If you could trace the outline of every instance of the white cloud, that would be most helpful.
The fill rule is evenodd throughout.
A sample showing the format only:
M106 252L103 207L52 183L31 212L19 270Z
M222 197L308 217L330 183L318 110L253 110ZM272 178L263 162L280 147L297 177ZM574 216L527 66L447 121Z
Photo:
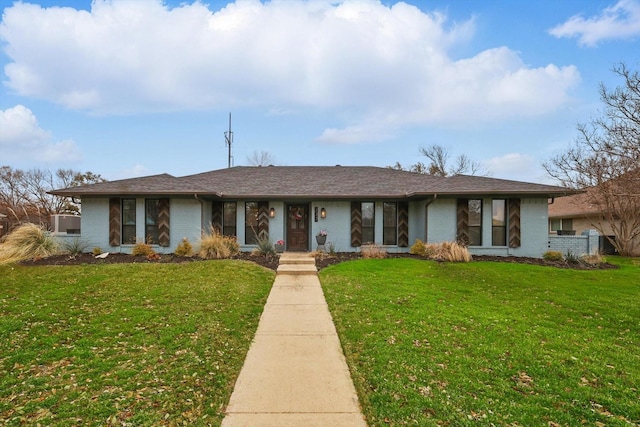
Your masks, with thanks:
M138 163L129 168L123 169L115 173L114 177L111 179L123 179L139 177L151 175L151 170L147 167Z
M346 124L344 129L327 129L318 140L340 142L356 142L371 139L373 131L364 128L375 122L377 138L395 133L400 127L484 121L551 113L569 102L570 89L580 80L575 66L560 67L552 64L534 69L523 63L518 54L504 46L484 51L470 58L452 60L448 51L452 46L467 42L474 36L475 20L450 24L444 14L426 12L402 2L387 7L378 0L310 1L277 1L239 0L214 13L201 3L187 4L171 9L158 0L94 0L90 12L66 8L47 8L18 2L5 10L0 30L10 62L5 69L8 84L17 94L50 100L65 107L97 114L133 114L142 112L257 107L265 111L300 112L311 109L330 113Z
M558 38L565 37L578 37L578 43L583 46L596 46L600 41L614 39L631 39L640 36L640 3L636 0L620 0L613 6L604 9L600 15L589 18L585 18L580 15L573 16L565 22L549 30L550 34Z
M2 161L28 165L35 162L46 163L69 163L77 161L82 157L75 143L70 140L54 141L50 132L41 129L35 116L31 110L22 105L17 106L0 111L0 147L2 154Z
M528 182L538 182L549 181L545 177L540 161L531 155L519 153L510 153L482 161L484 168L490 172L493 177L505 179L509 179Z

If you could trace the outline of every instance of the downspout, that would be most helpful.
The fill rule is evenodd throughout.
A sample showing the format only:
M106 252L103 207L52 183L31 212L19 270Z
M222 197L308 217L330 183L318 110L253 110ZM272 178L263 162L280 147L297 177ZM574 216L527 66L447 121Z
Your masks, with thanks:
M204 231L203 219L204 221L204 201L199 198L197 193L195 193L194 196L195 199L200 203L201 207L201 234L203 229Z

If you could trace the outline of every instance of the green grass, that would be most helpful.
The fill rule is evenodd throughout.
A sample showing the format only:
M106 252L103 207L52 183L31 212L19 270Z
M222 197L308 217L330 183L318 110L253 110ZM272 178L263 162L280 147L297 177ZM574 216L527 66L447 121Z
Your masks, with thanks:
M47 267L0 266L0 425L218 425L254 333L274 276L272 272L247 262L226 260L176 264L126 264Z
M336 265L320 271L321 280L369 426L430 425L563 426L586 425L627 426L640 424L640 260L622 259L618 270L581 271L505 263L476 262L465 264L438 263L411 259L386 259L382 260L360 260Z

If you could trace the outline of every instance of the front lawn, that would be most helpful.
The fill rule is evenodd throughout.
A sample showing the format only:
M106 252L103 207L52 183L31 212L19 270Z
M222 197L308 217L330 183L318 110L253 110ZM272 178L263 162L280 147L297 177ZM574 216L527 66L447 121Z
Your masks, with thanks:
M225 260L174 264L143 264L93 265L53 267L0 266L0 425L218 425L247 352L275 274L250 262Z
M320 277L369 426L429 425L566 426L582 425L609 426L627 426L640 424L640 260L621 260L620 270L579 271L506 263L478 262L464 264L440 263L410 259L369 259L335 265L322 271Z

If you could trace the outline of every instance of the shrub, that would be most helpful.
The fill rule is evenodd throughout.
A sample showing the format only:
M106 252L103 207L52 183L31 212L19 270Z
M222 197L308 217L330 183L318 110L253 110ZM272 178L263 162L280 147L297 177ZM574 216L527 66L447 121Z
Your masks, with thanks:
M81 254L87 251L88 245L79 238L75 238L70 241L65 241L63 244L63 251L68 254L74 256Z
M200 243L199 256L204 259L221 259L230 257L231 253L227 240L216 230L212 230L210 234L205 234L202 238Z
M601 255L600 254L596 254L594 255L585 255L581 257L581 261L587 264L592 265L598 265L603 263L604 261Z
M425 256L426 251L426 247L425 243L421 240L420 239L416 239L415 243L410 247L410 254L422 256Z
M99 247L94 247L92 251L92 254L95 256L99 255L103 253L102 249Z
M567 252L565 256L565 260L569 263L572 264L579 264L581 261L580 257L574 253L570 250L567 250Z
M329 242L327 245L327 252L329 256L334 257L337 255L337 249L334 243L333 242Z
M227 247L229 250L231 255L235 255L239 253L240 251L240 246L235 236L224 236L223 239L224 239L224 243Z
M472 259L472 257L466 246L461 245L456 242L450 242L446 241L440 243L435 249L435 254L429 256L437 260L452 262L470 262Z
M142 242L143 241L138 241L134 246L132 250L132 255L135 256L143 256L147 257L151 255L155 254L155 252L151 246L150 244Z
M266 238L262 238L257 240L257 247L253 250L253 254L256 255L264 256L268 257L275 256L277 253L273 244L270 239Z
M386 249L375 244L366 244L361 246L361 253L363 258L385 258L387 254Z
M550 251L552 250L545 252L543 255L543 259L547 260L548 261L561 261L563 260L563 256L561 252L557 251Z
M0 246L0 263L11 263L33 258L43 258L57 253L57 246L56 242L44 228L32 223L26 223L17 228L5 237L4 241Z
M193 255L193 246L186 237L181 240L181 241L176 248L174 253L178 256L184 256L189 257Z

